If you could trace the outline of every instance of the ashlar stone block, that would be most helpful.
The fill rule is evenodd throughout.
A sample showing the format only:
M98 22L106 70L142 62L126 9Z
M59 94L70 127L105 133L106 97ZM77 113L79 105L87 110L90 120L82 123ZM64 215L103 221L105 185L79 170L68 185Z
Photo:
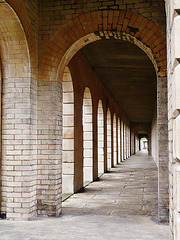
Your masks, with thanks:
M173 170L173 208L180 212L180 163L176 163L175 165L174 163Z
M63 138L66 139L74 139L74 127L64 127L63 130Z
M173 27L171 35L171 39L172 39L171 45L173 46L172 49L172 53L171 58L172 56L172 61L175 61L173 60L178 59L179 61L180 57L180 43L179 45L180 39L180 16L176 16L174 19Z
M64 151L62 152L62 156L63 162L68 163L73 163L74 161L74 151L73 150L71 151Z
M63 168L63 174L65 175L69 175L67 174L72 175L74 174L74 164L65 163L64 162L62 166Z
M73 193L74 189L73 191L74 177L73 175L63 175L62 177L63 181L62 179L63 182L62 187L62 192L65 193Z
M62 84L63 88L63 92L73 92L73 87L72 82L63 82L63 86Z
M173 99L172 113L172 117L176 117L179 113L180 109L180 64L174 69L173 78L173 85L172 83L173 91L173 96L172 101Z
M178 0L174 0L174 9L176 10L180 10L180 1Z
M74 113L74 104L63 104L63 113L66 115L70 114L71 115L75 114Z
M63 116L63 125L64 127L68 127L72 126L73 128L74 124L74 116L72 115L73 116L70 115L66 115L68 116Z
M174 124L173 131L173 157L174 159L178 159L179 161L180 157L180 115L178 115L174 121L173 126Z
M63 150L74 150L74 139L63 139Z
M180 213L177 211L175 211L174 216L174 239L180 239Z

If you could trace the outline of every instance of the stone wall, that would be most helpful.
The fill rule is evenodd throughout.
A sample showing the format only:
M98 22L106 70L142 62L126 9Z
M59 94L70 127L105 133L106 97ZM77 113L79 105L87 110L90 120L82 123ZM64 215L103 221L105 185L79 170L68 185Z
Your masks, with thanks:
M168 215L169 211L168 206L169 202L168 195L168 185L169 181L168 176L168 165L169 161L168 152L168 126L167 105L167 78L165 77L158 77L157 80L157 129L158 157L158 206L159 204L158 213L158 217L160 221L164 221L167 222L168 220Z
M70 72L68 66L65 70L63 77L62 85L63 97L63 103L62 101L63 107L63 133L62 152L62 185L63 187L62 192L66 197L74 192L74 97L73 84ZM63 183L64 181L66 184Z
M151 154L157 166L158 166L158 149L157 134L157 106L155 106L154 114L153 117L151 127Z
M168 50L167 55L168 63L167 67L168 71L168 122L169 144L169 183L170 205L170 225L171 235L170 239L176 240L180 238L180 211L179 206L180 202L179 195L179 181L180 183L179 176L180 166L179 162L180 156L179 152L180 146L179 138L180 136L180 129L179 131L180 123L179 121L180 117L179 113L180 107L180 95L179 74L180 64L179 66L180 52L180 47L179 43L180 39L180 2L177 0L167 1L166 2L167 28L167 48Z

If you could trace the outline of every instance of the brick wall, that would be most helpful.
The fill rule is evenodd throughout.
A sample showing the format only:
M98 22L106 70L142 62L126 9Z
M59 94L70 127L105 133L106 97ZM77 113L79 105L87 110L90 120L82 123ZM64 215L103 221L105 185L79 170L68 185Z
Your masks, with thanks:
M126 10L131 11L135 13L139 13L143 16L159 25L162 30L165 30L165 16L164 1L162 0L131 0L132 1L124 0L115 0L111 1L105 0L98 1L94 0L90 0L86 1L82 0L77 1L75 0L64 0L66 1L61 0L57 1L57 0L50 1L44 0L40 0L40 19L39 32L41 36L40 38L41 52L43 48L55 33L61 25L67 24L68 22L81 15L89 12L101 10ZM110 18L110 16L106 15L107 18Z
M166 72L166 49L165 34L158 25L146 18L140 14L124 10L100 10L83 14L74 19L67 24L60 26L58 30L53 37L46 42L45 47L40 54L39 71L39 77L43 79L53 79L58 78L61 80L64 68L76 52L83 46L93 41L98 40L98 37L103 38L119 38L119 35L126 34L130 36L130 41L137 42L139 39L139 46L143 48L144 45L148 49L146 52L156 66L158 72ZM94 37L93 33L95 33L97 37ZM43 49L43 44L41 46Z

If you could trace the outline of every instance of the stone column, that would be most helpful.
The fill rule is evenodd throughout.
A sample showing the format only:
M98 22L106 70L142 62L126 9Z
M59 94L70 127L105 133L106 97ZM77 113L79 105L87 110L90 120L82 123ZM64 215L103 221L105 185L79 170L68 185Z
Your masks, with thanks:
M57 216L60 214L61 210L62 181L62 95L62 91L61 84L57 82L50 82L39 82L38 89L38 162L37 201L37 205L38 215L42 215Z
M111 115L109 109L107 111L106 117L107 115L107 132L106 130L107 134L107 169L109 170L112 166L112 128Z
M98 134L96 133L98 133L97 114L98 114L97 111L99 109L95 108L93 114L92 119L93 131L92 129L93 133L93 144L92 148L93 154L93 181L97 179L98 177L98 160L99 162L98 155L98 143L99 139L98 138Z
M168 221L168 210L169 206L168 193L168 186L169 182L168 175L168 128L167 104L167 78L165 77L158 77L157 82L157 122L158 128L157 126L158 132L158 184L158 215L159 221Z
M2 201L1 212L6 214L7 219L14 220L28 220L35 216L36 216L36 197L37 155L36 142L37 144L36 135L36 125L37 121L36 114L37 113L36 104L37 88L36 81L29 77L18 77L20 78L10 77L3 79L3 101L2 110L3 114L2 121L2 171L1 175L2 179Z
M68 68L66 68L63 77L62 87L63 93L63 140L62 147L63 145L62 152L62 193L65 194L64 197L65 198L69 195L73 193L74 193L74 98L73 85L71 76L70 72Z
M148 154L151 155L152 155L151 144L151 133L149 133L148 138Z
M119 159L119 144L118 137L119 139L119 135L118 131L119 133L118 128L118 117L116 120L116 163L117 165L119 161L118 157Z
M118 119L118 163L122 162L121 161L121 122L119 117Z
M124 125L122 119L121 122L121 161L124 161Z
M114 125L113 116L111 116L111 164L112 168L114 165Z
M130 137L131 135L131 155L134 155L135 153L135 147L134 149L135 143L135 137L133 132L131 131L130 135L131 133Z
M83 112L82 114L83 100L83 96L80 95L78 91L78 86L74 85L74 121L75 125L74 132L74 190L76 193L79 189L83 188L83 127L82 120Z
M103 111L104 115L104 119L103 117L104 121L104 172L107 172L107 111Z
M127 147L127 140L126 129L126 125L124 122L123 126L124 138L124 160L126 160L127 156L126 157L126 153L127 149L126 151Z
M115 114L114 113L113 124L113 150L114 154L113 159L113 166L117 165L117 119Z

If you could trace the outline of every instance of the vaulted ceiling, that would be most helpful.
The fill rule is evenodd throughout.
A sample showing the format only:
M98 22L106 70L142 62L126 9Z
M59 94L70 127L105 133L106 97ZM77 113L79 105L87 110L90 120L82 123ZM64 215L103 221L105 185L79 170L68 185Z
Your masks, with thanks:
M83 53L96 73L104 84L111 92L116 100L119 104L121 108L126 114L132 122L137 122L150 123L152 119L156 100L156 74L152 63L146 54L138 47L136 45L126 41L120 40L101 40L92 43L88 45L81 49Z

